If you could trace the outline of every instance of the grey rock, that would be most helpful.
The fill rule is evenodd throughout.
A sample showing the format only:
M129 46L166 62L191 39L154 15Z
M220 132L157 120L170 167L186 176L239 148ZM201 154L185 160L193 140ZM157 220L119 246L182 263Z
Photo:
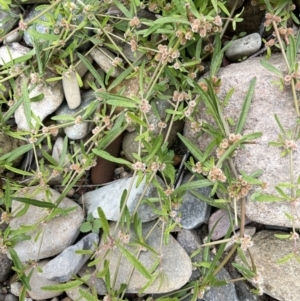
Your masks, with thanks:
M61 282L65 282L69 281L72 277L72 275L76 275L85 262L89 259L99 242L99 235L95 233L90 233L84 237L74 245L68 247L61 253L47 263L43 268L42 276L49 280ZM78 250L89 250L92 252L89 254L78 254L74 253Z
M88 279L86 284L91 288L94 289L92 288L96 289L97 294L100 295L105 295L107 292L106 285L103 279L96 276L96 270L95 266L89 267L88 266L86 262L78 272L78 274L80 277L84 277L88 275L90 275L89 279Z
M212 287L204 294L203 300L208 301L240 301L236 294L235 287L233 283L229 283L225 285L218 287ZM178 234L177 238L178 242L186 251L190 255L195 251L200 248L201 244L201 240L194 230L190 230L182 229ZM222 268L216 276L217 280L228 280L232 279L230 275L226 270L227 269ZM199 262L203 261L202 252L193 257L193 262ZM193 278L190 280L195 280L199 278L200 274L199 270L193 272ZM211 256L211 260L213 260L213 256Z
M20 9L19 7L10 7L9 11L0 10L0 30L4 32L5 33L1 35L3 36L8 32L15 26L19 19Z
M16 296L20 296L21 288L22 290L23 284L19 281L17 281L10 284L10 290L12 294Z
M12 294L7 294L5 297L4 301L18 301L19 299L15 296Z
M150 111L147 115L148 122L154 126L153 134L158 135L161 129L158 127L158 123L165 120L167 115L166 113L166 109L171 109L172 107L167 101L159 100L155 100L151 101L152 109L155 105L159 116L156 115L154 109L150 110ZM131 161L134 161L133 153L138 153L138 147L139 143L134 139L140 134L136 132L125 132L122 147L126 158ZM177 133L181 131L183 127L183 122L180 120L178 120L173 123L168 139L169 147L176 141L177 137ZM168 125L166 128L162 129L162 133L165 138L168 131ZM169 123L166 124L169 125Z
M38 268L43 269L43 267L47 264L49 260L43 260L39 262L38 263L36 268L32 266L24 272L28 276L31 271L33 270L33 272L30 278L29 285L30 283L31 290L27 291L30 297L35 300L40 300L52 298L58 296L59 296L64 292L62 291L48 291L41 288L45 286L50 286L59 284L59 283L55 281L51 281L43 277L39 271Z
M6 281L9 275L12 271L12 262L7 256L7 255L1 252L0 253L0 282Z
M181 219L180 224L185 229L193 229L207 222L210 214L211 208L208 204L202 201L198 198L190 191L186 191L182 198L182 203L180 207L176 211L178 215ZM194 189L193 191L206 197L209 197L211 191L211 187L205 187L203 188ZM188 182L192 175L188 172L183 179L182 184Z
M82 102L80 106L75 109L70 109L68 105L65 102L55 113L56 116L63 115L75 116L78 112L85 109L92 101L96 100L96 98L93 91L86 91L88 92L84 92L81 96ZM64 127L64 131L65 133L70 139L75 140L83 139L88 133L90 128L88 122L80 122L80 123L69 126ZM57 121L63 125L64 121Z
M57 137L54 143L52 151L52 156L58 163L60 159L63 151L63 147L64 139L61 137Z
M19 42L22 38L23 37L23 33L20 31L17 31L13 32L6 37L3 42L4 45L7 45L15 42Z
M225 55L230 61L234 62L249 56L259 50L262 42L261 37L258 33L254 33L233 41L229 48L225 51Z
M65 97L68 105L70 109L75 109L80 106L81 102L81 98L79 85L77 79L76 72L72 70L69 70L63 74L62 83Z
M65 215L59 215L47 222L43 227L36 225L34 229L25 233L30 236L29 240L17 242L13 248L17 253L21 262L46 258L54 256L60 253L74 242L78 235L80 226L84 220L84 216L82 208L74 202L67 198L63 198L58 207L62 209L76 208ZM45 219L49 215L49 211L45 208L30 206L24 215L12 218L10 222L10 226L12 230L16 230L25 225L29 226L38 223L41 219ZM60 196L58 192L50 188L44 188L36 186L21 189L17 194L23 197L32 198L39 201L46 201L54 203ZM24 204L23 204L14 200L12 202L12 212L18 212L24 208ZM37 239L36 236L40 233Z
M104 212L107 219L113 221L117 221L120 216L120 207L121 197L125 188L127 192L132 182L132 178L125 178L114 182L110 184L90 192L85 193L83 197L84 197L86 207L88 213L92 213L95 218L99 218L97 208L101 207ZM135 179L126 203L130 213L133 213L138 202L147 184L145 178L136 188L137 178ZM139 216L143 222L154 220L158 216L153 211L153 210L148 204L141 202L137 212ZM157 191L156 187L151 183L143 197L144 199L157 196Z
M275 234L288 234L284 232L272 231L263 230L255 234L253 238L254 245L250 249L256 268L262 279L261 287L266 294L281 301L299 301L300 288L297 284L297 276L300 272L300 266L294 258L280 264L277 261L292 253L294 248L294 240L284 240L275 237ZM235 261L239 264L244 265L237 255ZM251 263L248 252L245 253L247 261ZM250 281L256 288L258 284ZM299 243L297 241L297 248L299 247Z
M11 59L16 59L23 56L29 52L30 50L30 48L23 46L20 44L16 42L15 42L8 45L4 45L0 47L0 66L2 66L7 63L11 61Z
M256 76L256 84L254 94L244 128L243 134L247 134L257 132L261 132L262 136L256 139L254 144L246 144L244 148L239 151L233 161L238 170L242 170L248 175L253 173L258 170L264 171L259 178L262 182L267 183L266 187L263 191L264 194L278 195L275 186L281 183L290 182L289 160L289 156L281 157L282 149L270 145L269 142L274 141L278 141L278 136L281 132L274 116L277 115L283 128L287 130L295 130L297 126L297 120L290 86L282 91L271 82L278 80L278 76L272 73L262 66L260 62L261 58L254 58L238 64L232 64L219 70L218 77L222 82L219 96L221 100L231 88L234 88L234 92L227 105L224 109L224 116L230 116L236 124L251 80ZM293 222L297 228L300 226L300 222L296 216L294 220L287 218L286 214L291 214L292 218L295 212L300 211L300 203L293 206L287 201L269 202L258 202L254 200L250 200L252 193L262 188L254 187L247 197L246 208L246 216L251 220L263 224L292 227ZM185 136L197 145L201 150L205 149L210 141L208 135L204 134L197 138L193 132L187 119L185 126ZM288 71L282 55L273 55L268 62L283 72L283 74ZM215 126L211 117L206 114L205 110L200 104L199 111L193 118L205 120L211 125ZM297 163L300 159L300 152L293 152L293 161ZM294 175L300 174L300 164L294 164ZM231 127L229 131L234 132L234 127ZM237 206L240 211L240 205L238 201ZM299 140L295 143L300 147Z
M210 233L213 230L211 237L212 240L217 240L225 236L228 230L231 226L231 219L233 219L232 213L230 218L228 211L224 209L220 209L216 211L210 216L208 224ZM246 218L245 221L245 225L246 225L252 222L250 220ZM239 226L234 226L235 230L239 229Z
M57 76L55 74L47 70L46 70L43 77L41 82L36 85L34 89L32 84L28 84L28 79L27 75L23 74L18 77L16 81L16 86L18 98L22 96L23 92L24 85L28 86L28 90L33 89L29 93L30 98L43 94L44 98L40 101L30 102L31 112L42 121L49 115L55 111L59 107L63 101L63 92L62 85L61 81L48 82L46 80ZM15 119L19 129L26 130L30 130L30 126L27 122L23 103L15 110ZM31 122L34 127L36 121L31 117Z
M163 229L154 222L143 223L142 237L145 237L145 243L158 252L157 255L150 251L142 251L138 258L145 268L149 271L155 262L162 256L158 268L163 279L159 276L142 292L146 294L151 293L163 293L173 291L180 288L188 282L192 272L192 267L190 259L184 250L170 234L168 244L161 244L163 232ZM123 255L120 264L121 269L117 269L118 265L118 260L115 259L120 257L120 252L119 248L113 248L105 258L109 261L109 267L111 283L116 276L115 289L119 289L122 283L128 283L126 293L136 293L149 281L137 271ZM101 239L99 251L95 258L102 258L107 251L107 248L104 248L104 240ZM132 254L137 254L138 247L127 244L123 246ZM136 232L133 228L129 233L131 242L137 239ZM97 265L97 269L101 271L103 268L103 259ZM114 222L109 226L111 234L115 227ZM128 281L129 274L131 276L129 282Z
M113 60L115 59L115 55L107 49L106 48L95 46L97 47L93 48L90 54L96 63L102 68L105 73L108 73L111 69L112 71L110 75L112 77L116 77L120 75L122 70L120 67L114 67L112 64Z
M87 73L88 69L85 64L81 61L74 63L75 67L75 69L77 73L78 73L81 78ZM86 60L90 63L92 63L93 59L90 55L85 55Z

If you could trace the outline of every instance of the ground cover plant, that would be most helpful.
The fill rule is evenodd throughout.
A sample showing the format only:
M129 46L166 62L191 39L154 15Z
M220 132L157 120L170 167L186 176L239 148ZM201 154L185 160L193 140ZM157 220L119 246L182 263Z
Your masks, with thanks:
M29 232L38 229L35 237L42 245L45 225L58 216L68 215L74 208L59 208L60 202L74 190L94 190L95 186L91 185L89 173L99 157L120 166L132 175L129 190L124 190L120 202L120 217L112 228L100 206L97 219L89 214L81 227L82 234L91 231L101 234L104 245L93 251L89 266L97 266L95 274L83 277L77 277L65 283L43 288L47 290L61 291L87 283L90 277L103 278L108 295L99 297L94 288L89 291L80 290L81 296L87 300L122 300L127 298L126 289L133 271L137 270L147 281L138 293L143 293L155 281L167 281L160 267L162 254L147 244L147 236L158 227L162 234L161 246L167 244L173 231L180 226L181 217L176 212L185 192L202 187L212 187L210 198L198 197L215 207L227 209L232 213L232 227L238 222L241 229L239 237L230 238L230 230L222 241L211 242L210 237L192 257L202 252L202 261L194 264L201 272L201 278L190 282L181 289L159 299L201 299L210 287L224 285L226 281L217 279L216 275L237 251L245 265L233 264L244 276L234 281L259 278L254 261L247 263L244 252L251 252L252 240L244 232L246 197L254 186L263 187L264 183L259 180L260 171L254 174L239 174L232 159L239 149L261 136L260 132L244 134L243 130L255 88L255 78L251 81L238 122L234 125L222 113L234 90L229 91L225 99L220 99L218 94L221 83L217 76L224 54L230 44L222 45L227 27L235 29L242 20L240 14L234 13L238 0L229 8L226 1L208 0L138 1L101 1L54 1L38 6L36 16L26 21L26 2L0 0L1 9L9 14L7 18L21 18L16 28L0 32L0 43L17 31L28 32L33 47L25 54L13 59L13 51L7 47L9 59L1 62L0 77L1 104L0 121L2 139L15 141L14 147L2 152L0 157L1 179L1 223L9 224L12 219L24 215L30 206L46 208L48 215L30 226L25 225L16 230L9 226L0 232L0 251L11 255L16 279L23 282L22 299L30 288L30 274L25 272L39 261L21 262L13 246L19 241L29 239ZM279 76L278 87L290 86L295 105L295 113L299 118L299 106L297 96L299 81L297 54L300 42L299 35L293 35L288 26L289 19L299 23L290 1L265 1L253 1L253 5L263 5L267 11L265 23L266 31L274 31L273 38L266 41L267 56L262 65ZM73 116L67 114L55 115L42 119L31 110L32 105L43 100L44 92L32 93L41 85L50 85L60 81L71 86L73 92L86 85L94 91L94 99ZM209 133L212 141L204 152L179 133L176 138L182 149L191 155L182 164L192 175L187 183L181 185L178 167L174 167L175 147L169 143L174 123L189 119L196 133ZM112 156L106 148L130 127L137 132L135 140L139 147L130 160L122 156ZM291 171L291 182L277 186L278 197L257 193L252 198L263 201L289 200L292 204L299 196L299 177L295 179ZM118 263L123 257L133 266L127 282L116 288L116 279L111 277L108 253L119 249ZM282 135L272 145L285 148L283 155L291 156L289 169L293 170L293 153L299 134L283 128L277 119ZM143 226L138 210L142 203L147 203L159 217L147 234L142 234ZM65 128L85 123L92 130L86 138L74 141L62 133ZM288 67L288 74L284 74L266 60L276 48L280 50ZM129 211L127 203L132 187L144 181L146 185L133 211ZM89 58L96 51L102 52L109 62L102 74ZM215 128L193 116L203 103L216 124ZM46 191L47 198L42 202L35 200L35 193L20 195L19 190L25 187L36 187L36 191ZM12 120L19 107L24 108L27 127L20 130ZM144 249L153 254L156 263L149 270L138 259ZM58 161L50 155L58 135L64 135L63 147ZM154 100L161 100L169 105L162 120ZM124 94L129 80L133 80L138 89L134 95ZM151 184L156 187L158 197L146 198L145 194ZM61 194L54 202L50 201L50 189L53 185ZM291 233L279 237L299 241L295 225ZM83 66L91 73L90 79L84 79L79 70ZM20 202L22 210L15 212L11 209L13 200ZM226 256L224 250L226 243L233 240L235 244ZM48 184L59 174L61 178L61 185ZM300 257L293 250L282 261ZM148 114L153 113L160 121L154 126ZM39 24L47 25L48 31L43 33L37 30ZM216 255L211 259L210 246L216 246ZM236 206L238 201L242 206L239 218ZM132 227L136 235L133 240L129 234ZM20 14L15 14L12 8L20 8ZM27 164L18 164L25 156ZM256 293L262 293L259 286ZM233 125L236 131L229 130ZM201 77L207 71L205 78Z

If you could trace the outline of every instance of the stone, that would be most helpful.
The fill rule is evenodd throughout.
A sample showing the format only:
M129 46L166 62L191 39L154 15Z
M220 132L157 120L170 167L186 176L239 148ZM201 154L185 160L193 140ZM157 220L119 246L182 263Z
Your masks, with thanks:
M75 65L75 70L81 78L87 73L88 69L85 64L81 61L77 61L74 65ZM89 55L85 55L85 59L90 63L92 63L93 62L93 58Z
M231 219L234 219L233 214L232 212L231 214L231 218L229 215L228 210L222 209L220 209L216 211L210 216L208 223L209 228L209 232L213 231L211 236L211 240L217 240L224 237L231 226ZM245 225L249 224L251 222L250 220L246 218L245 221ZM239 226L234 226L235 230L239 229ZM215 226L215 225L217 221L217 225ZM214 229L213 229L214 225L215 227Z
M84 276L90 275L90 276L86 283L91 289L96 289L97 294L100 295L106 295L107 292L106 285L103 279L96 276L96 270L95 266L89 267L88 267L87 263L85 263L82 268L78 271L78 275L81 277L86 277Z
M47 80L57 76L51 72L46 69L43 77L40 82L36 85L34 89L29 92L29 98L35 97L42 94L44 95L43 99L39 101L30 102L31 115L32 113L42 121L49 115L53 113L61 104L63 100L64 95L63 94L62 84L60 80L57 81L47 82ZM28 123L26 118L25 111L23 103L15 110L15 119L19 129L24 130L29 130L32 128ZM32 84L28 84L28 76L22 73L16 80L17 99L23 95L24 84L29 90L33 88ZM32 117L31 121L33 128L37 122Z
M0 251L0 282L3 282L8 279L9 276L12 271L12 261L8 258L6 254L5 254Z
M132 178L125 178L113 182L98 189L85 193L83 197L85 201L85 205L88 213L92 213L95 218L99 218L97 208L101 207L104 212L107 219L113 221L117 221L120 216L120 207L121 197L125 188L128 192L133 180ZM130 193L127 200L127 206L131 214L133 213L137 204L139 200L142 195L144 189L147 185L145 178L143 180L136 188L137 181L137 177L136 177L131 188ZM143 222L154 220L157 216L154 212L152 208L147 203L141 202L137 211L138 214L142 221ZM157 196L157 189L153 184L149 184L146 192L143 196L143 200L144 199Z
M79 229L81 224L84 220L84 214L81 207L71 200L65 197L64 197L57 208L66 209L74 208L75 209L65 214L61 214L49 220L43 225L37 225L41 219L46 219L49 214L49 209L30 205L27 211L24 215L12 218L9 224L12 230L17 230L26 225L27 226L35 225L33 230L29 229L26 235L30 235L30 239L17 242L13 248L17 253L21 262L24 262L30 260L37 260L54 256L62 252L64 249L73 244L79 234ZM56 190L49 188L44 188L36 186L22 188L18 193L17 196L28 197L40 201L45 201L55 203L60 196L60 195ZM18 212L24 208L24 204L13 200L12 203L12 212Z
M69 298L68 300L71 301L75 300L78 301L86 301L86 298L82 297L81 293L79 292L82 291L86 292L90 294L92 294L91 293L90 289L86 286L82 284L82 285L75 287L66 290L66 293Z
M211 208L208 204L204 202L192 193L195 192L204 196L209 197L211 191L211 187L205 187L203 188L194 189L193 192L187 191L183 194L181 206L176 210L177 216L181 218L180 225L185 229L193 229L202 225L202 224L207 222L210 214ZM184 176L182 183L183 184L188 182L192 175L189 173Z
M229 283L225 285L217 287L211 287L205 294L203 298L206 301L220 301L218 300L227 301L240 301L236 294L235 287L233 283ZM177 240L179 244L183 247L189 256L194 252L200 248L201 248L201 241L199 237L194 230L181 229L177 236ZM230 275L226 270L227 269L222 268L216 276L217 280L228 280L232 279ZM201 275L200 270L197 269L193 271L191 280L197 280ZM195 263L203 261L202 251L200 253L193 257L192 260ZM213 260L213 256L211 254L211 261Z
M110 76L115 78L121 74L122 70L120 67L115 67L112 65L114 58L115 60L115 55L107 49L102 47L97 46L91 50L90 54L96 63L102 68L105 73L110 73Z
M16 296L20 296L20 292L21 292L23 286L22 282L18 281L14 282L13 281L10 285L10 290L12 294Z
M59 296L64 292L62 291L53 291L49 290L49 291L43 289L43 287L55 285L60 284L56 281L51 281L43 277L41 273L39 272L38 268L41 269L47 264L49 260L43 260L39 262L38 263L36 267L32 266L24 272L28 276L31 271L33 270L33 272L30 278L29 285L30 283L31 290L27 291L30 297L35 300L40 300L52 298L58 296Z
M192 267L190 259L184 250L170 234L168 244L162 243L163 229L159 226L154 222L143 223L142 235L145 239L145 243L160 254L155 254L149 250L140 252L138 259L148 271L152 270L154 264L158 259L160 262L158 268L162 272L163 280L159 276L142 292L146 294L171 292L184 286L188 281L192 272ZM121 257L120 265L121 269L118 269L118 260L115 259L120 257L120 249L117 247L110 250L105 258L109 261L109 267L111 283L116 276L115 288L117 291L122 283L128 283L126 293L138 293L149 280L147 279L136 270L126 258L125 255ZM104 248L104 239L100 241L99 253L95 256L102 259L107 251L107 248ZM126 244L122 246L133 255L137 253L138 247L132 245ZM130 241L137 239L136 232L132 227L129 233ZM97 268L100 272L103 268L103 259L97 264ZM110 223L110 234L115 229L115 223ZM130 280L127 279L131 275Z
M250 249L256 268L262 279L261 287L266 294L281 301L299 301L300 288L297 284L297 276L300 272L299 262L294 258L282 263L278 263L279 260L292 253L295 248L299 249L300 246L298 240L295 245L293 240L280 239L275 237L275 234L288 234L284 232L272 231L263 230L255 234L252 239L254 244ZM248 252L244 252L248 262L251 264L250 258ZM244 265L237 255L235 261L239 264ZM250 281L253 286L257 287L257 283Z
M79 111L83 110L92 102L96 100L96 96L94 96L94 91L89 91L82 93L81 97L82 101L81 105L75 109L71 110L67 104L65 102L55 113L56 116L63 115L75 116ZM65 133L68 137L69 138L73 140L77 140L82 139L88 135L90 127L88 122L84 122L82 121L79 123L64 127L63 129ZM58 120L59 123L63 124L65 122L62 120Z
M6 37L3 42L4 45L8 45L15 42L19 42L22 39L23 35L21 31L15 31L13 32Z
M52 151L52 157L58 162L59 162L62 154L63 150L64 139L61 137L57 137L54 143Z
M230 61L235 62L239 60L241 60L251 55L259 50L262 42L261 37L258 33L254 33L233 41L227 50L226 48L225 55Z
M41 276L49 280L54 281L60 282L60 283L69 281L74 274L75 276L85 262L89 259L99 242L99 235L95 233L90 233L84 237L74 245L68 247L61 253L51 260L43 267L43 271L41 274ZM88 254L77 254L76 251L79 250L88 250L92 252Z
M68 105L70 109L75 109L80 106L81 102L81 97L79 85L77 79L76 72L72 70L68 70L68 71L63 73L62 82L65 97Z
M5 297L4 301L18 301L19 299L15 296L12 294L7 294Z
M147 114L147 119L149 123L153 125L154 129L153 134L157 136L160 132L160 128L158 127L158 123L165 120L167 116L166 109L171 109L172 107L168 101L162 100L152 100L151 103L152 108L155 106L159 115L157 116L154 109L151 109ZM122 146L124 153L125 157L130 161L134 161L135 160L132 154L138 152L138 147L139 143L134 139L140 134L136 131L132 132L125 132ZM168 147L172 146L175 142L177 138L177 133L182 131L183 124L183 120L176 120L173 124L170 132L168 138ZM162 132L164 138L166 137L168 130L168 126L166 128L162 129L161 134ZM169 122L166 124L169 125L171 123Z
M278 141L278 137L281 132L274 116L276 114L281 124L285 130L295 130L297 124L297 120L291 90L288 86L282 91L271 82L278 79L278 76L272 73L262 66L260 62L261 58L253 58L238 64L232 64L226 67L220 69L217 75L221 80L222 84L219 95L220 99L224 99L226 93L232 88L234 88L234 92L227 105L224 109L224 115L230 117L236 125L251 80L256 76L256 83L255 90L245 125L242 134L261 132L262 136L256 139L254 144L245 144L243 149L239 150L233 161L238 170L242 170L249 175L258 170L263 171L259 178L262 182L267 184L262 194L277 195L275 186L281 183L290 182L289 156L281 157L282 148L275 147L268 144L272 141ZM270 202L264 202L251 200L251 195L261 189L261 187L254 186L247 197L246 206L246 216L251 220L262 224L292 227L294 222L296 228L300 226L300 222L297 217L293 220L287 218L286 214L292 214L300 210L300 204L292 204L286 201ZM185 137L198 146L201 150L205 150L210 141L208 135L204 134L197 138L190 127L190 123L187 119L185 126L184 133ZM285 74L287 70L283 57L275 54L270 58L269 63L279 69ZM194 118L200 120L206 120L211 126L215 126L212 118L205 113L205 109L201 108ZM300 159L300 152L293 152L293 161L297 163ZM294 164L294 175L300 174L300 164ZM241 204L237 202L238 212ZM234 132L234 127L231 127L229 131ZM299 139L296 143L299 147Z
M4 45L0 47L0 66L2 66L7 63L11 61L13 58L13 60L23 56L27 54L30 50L30 48L23 46L20 44L16 42L15 42L8 45Z
M97 162L96 166L92 167L91 170L91 180L93 184L102 184L107 183L113 180L116 164L101 157L97 157ZM104 150L114 157L118 157L121 147L123 136L123 135L118 136L115 140Z
M0 27L1 35L2 37L7 33L15 26L19 19L20 9L19 7L11 7L10 6L9 11L1 10L0 13Z

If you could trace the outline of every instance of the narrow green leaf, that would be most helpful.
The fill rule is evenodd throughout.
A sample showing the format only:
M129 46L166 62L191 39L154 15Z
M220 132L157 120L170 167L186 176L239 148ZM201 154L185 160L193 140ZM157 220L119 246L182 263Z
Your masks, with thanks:
M267 61L263 59L263 60L260 61L261 65L271 72L276 74L277 75L281 77L283 77L283 75L281 71L276 67L272 65L272 64Z
M291 234L274 234L274 236L280 239L289 239L291 236Z
M151 145L151 150L145 159L145 162L149 162L157 153L161 147L162 143L163 143L163 139L164 139L162 134L161 134L159 135L158 136L156 140L155 138L154 144Z
M296 61L297 52L295 38L293 35L290 35L289 38L289 43L286 50L287 57L288 63L289 61L290 68L289 72L296 71L298 70L294 70L294 68Z
M53 165L56 166L58 166L58 162L50 155L45 151L42 149L41 152L42 150L42 154L47 160L48 161Z
M0 161L2 160L6 160L7 163L13 162L14 160L18 158L32 149L33 145L31 144L28 144L21 146L15 149L7 154L4 155L0 157Z
M17 201L27 204L32 205L37 207L46 208L56 208L56 205L49 202L39 201L34 199L19 197L13 196L12 198Z
M102 78L101 77L94 67L92 65L81 53L77 52L77 54L80 59L83 63L88 69L92 74L97 81L100 85L101 87L105 89L105 85Z
M145 277L145 278L150 280L152 277L151 275L148 271L146 267L127 250L123 247L120 244L118 247L120 251L133 266L141 275Z
M201 180L198 180L189 182L181 185L173 191L177 194L193 189L201 188L211 186L214 184L210 181L205 179Z
M185 18L182 18L181 15L177 15L173 14L175 15L168 17L163 17L159 18L154 21L154 24L160 24L160 25L168 23L178 23L190 25L190 21Z
M254 199L254 201L261 202L271 202L286 201L286 198L278 196L273 195L261 194L257 196Z
M243 105L239 118L236 129L235 133L239 135L242 131L244 126L247 119L248 114L250 107L251 102L253 97L256 81L256 77L254 77L250 82L250 83Z
M109 225L104 213L104 212L101 207L98 207L97 210L99 218L100 219L103 231L106 236L109 236Z
M128 166L132 164L131 163L125 159L119 158L114 157L107 152L103 150L101 150L93 149L92 151L98 156L103 158L111 162L117 163L120 164L124 164Z
M185 145L187 148L191 153L198 161L202 161L203 155L203 154L200 150L196 145L192 143L182 135L179 132L178 135L180 139Z
M65 283L54 285L49 286L45 286L41 287L42 290L58 292L63 292L63 291L77 287L82 284L82 281L78 280L73 280L75 281L72 281Z
M24 176L33 176L33 173L27 172L28 171L18 169L8 165L7 163L5 166L5 168L17 174L20 174Z
M30 98L30 102L36 102L40 101L44 98L44 94L42 93L34 97L32 97Z

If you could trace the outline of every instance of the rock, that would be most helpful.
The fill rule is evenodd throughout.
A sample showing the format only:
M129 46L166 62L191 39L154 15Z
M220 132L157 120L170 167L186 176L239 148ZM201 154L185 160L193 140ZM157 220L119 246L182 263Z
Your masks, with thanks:
M30 108L32 113L42 121L49 115L53 113L61 104L63 101L63 92L62 85L61 81L47 82L47 80L56 76L55 74L47 70L46 69L44 75L41 80L29 94L29 97L32 98L42 94L44 95L43 99L39 101L30 102ZM26 119L25 110L22 103L15 112L15 119L19 129L26 130L30 130L31 128ZM24 87L24 84L28 89L32 89L32 84L28 84L28 75L22 74L17 78L16 82L16 86L18 98L22 96ZM31 117L31 123L34 128L36 121Z
M3 42L4 45L8 45L15 42L19 42L22 39L23 35L21 31L16 31L14 32L13 32L6 37Z
M75 71L78 73L81 78L87 73L88 69L85 64L81 61L77 62L73 65L75 65ZM85 55L86 60L90 63L92 63L93 59L90 55Z
M220 301L218 300L227 301L239 301L236 294L235 288L233 283L229 283L225 285L217 287L211 287L205 294L203 298L206 301ZM180 245L184 248L188 255L190 255L194 252L201 247L201 241L199 237L195 231L191 230L182 229L177 236L177 240ZM223 267L215 277L219 280L228 280L232 279L229 273L228 273ZM191 280L197 280L202 275L198 269L193 271ZM192 260L195 263L203 261L202 251L200 253L193 257ZM211 256L211 261L213 260L213 256Z
M100 295L105 295L107 292L106 286L104 281L103 279L96 276L96 270L95 266L89 267L88 266L86 262L78 272L78 274L81 278L82 277L89 275L90 275L90 278L88 279L86 284L92 289L96 289L97 294Z
M57 137L54 143L52 151L52 157L58 162L59 162L63 151L63 147L64 139L61 137Z
M27 291L30 297L35 300L40 300L52 298L58 296L59 296L64 292L62 291L53 291L49 290L49 291L42 289L43 287L55 285L59 284L59 283L55 281L51 281L47 279L42 276L42 273L39 272L38 267L41 269L47 264L49 260L43 260L39 262L38 263L36 268L32 266L24 272L28 276L31 271L33 270L33 272L30 278L29 285L30 283L31 290Z
M142 235L145 239L145 243L158 252L159 252L158 256L150 251L141 251L138 259L149 272L152 269L155 262L162 256L158 268L161 273L163 279L159 276L142 292L146 294L170 292L180 288L186 284L190 277L192 272L192 267L190 259L184 250L170 234L167 246L162 241L163 230L159 226L153 227L156 222L143 223L143 231ZM105 258L109 261L109 268L111 280L111 284L116 275L115 290L119 289L122 283L128 283L126 293L138 293L149 280L143 277L127 260L125 256L122 255L120 265L121 269L117 269L118 261L116 258L120 258L120 250L116 247L109 252ZM104 247L104 240L101 239L99 251L95 258L102 258L108 249ZM138 249L136 246L125 244L123 247L132 254L136 254ZM131 242L137 239L136 232L132 227L129 233ZM103 259L97 264L97 268L100 272L103 268ZM110 226L111 234L114 229L115 225L113 222ZM129 275L131 275L129 283L128 282Z
M18 301L19 299L15 296L12 294L7 294L5 297L4 301Z
M260 49L262 40L261 41L261 37L258 33L254 33L233 41L229 48L225 51L225 55L230 61L235 62L239 60L249 56L254 53Z
M96 100L96 98L94 95L94 91L88 91L83 93L82 92L81 99L82 97L82 102L80 106L75 109L71 110L67 104L63 104L55 113L56 116L63 115L75 116L79 111L83 110L92 102ZM83 139L88 133L89 131L89 124L90 123L82 121L78 123L73 125L64 127L64 131L65 133L70 139L75 140ZM64 123L64 121L57 120L62 124Z
M107 219L113 221L118 221L120 214L120 205L121 197L125 188L128 192L131 185L133 178L125 178L115 181L112 183L98 189L85 193L83 197L84 197L87 213L92 213L95 218L99 218L97 210L98 207L101 207L104 212ZM131 214L133 213L138 202L147 184L145 178L136 188L137 178L136 177L132 186L131 191L128 197L127 202L127 206ZM158 216L153 211L153 210L148 204L141 202L141 203L137 212L143 223L145 222L153 220ZM157 196L157 191L156 187L151 183L143 197L144 199Z
M167 101L161 100L152 100L151 105L152 109L147 113L147 117L149 124L152 124L154 128L153 132L154 136L159 134L160 130L158 123L165 120L167 115L166 113L166 109L171 109L172 107ZM130 161L134 161L133 153L138 153L138 141L135 141L135 138L140 134L137 132L125 132L122 146L124 153L125 157ZM182 120L178 120L174 122L168 138L169 148L176 141L178 132L181 132L183 125ZM166 135L168 130L168 126L162 130L163 137L167 136ZM155 110L153 109L154 105L158 111L159 117L155 114Z
M113 180L114 176L115 167L115 163L100 157L97 157L97 165L91 168L91 180L93 184L102 184L107 183ZM123 135L121 135L115 139L105 150L107 152L111 155L115 157L119 155L123 137Z
M116 58L114 54L105 48L97 46L95 48L94 47L90 53L90 54L96 63L102 68L105 73L109 73L111 72L110 76L112 77L116 77L120 75L122 71L123 70L119 67L115 67L112 65L115 58Z
M10 290L12 294L16 296L20 296L20 292L21 292L23 286L22 282L18 281L11 283L10 286Z
M12 261L8 258L6 254L5 254L0 251L0 282L3 282L8 279L9 274L12 272Z
M217 240L224 237L231 226L231 223L229 214L227 210L223 209L220 209L216 211L210 216L208 224L209 228L209 232L211 232L216 222L218 222L212 233L211 238L213 240ZM246 218L245 221L245 225L246 225L252 222L250 220ZM239 225L234 227L235 230L239 229Z
M263 194L277 195L275 188L276 184L290 182L289 160L289 156L281 157L282 148L280 148L269 145L270 141L278 141L278 136L281 132L274 116L276 114L284 129L289 130L294 130L297 124L297 120L290 86L282 91L271 82L274 80L278 80L278 76L265 69L260 63L260 58L254 58L238 64L232 64L219 70L218 77L222 80L222 84L219 97L223 99L225 95L231 88L236 89L224 110L224 116L230 116L236 125L241 111L242 105L252 78L257 77L254 95L242 134L247 134L257 132L262 132L262 136L255 140L255 144L246 144L237 154L233 161L238 170L242 170L249 175L258 170L262 170L263 172L259 179L266 184ZM263 224L291 227L294 222L296 227L300 227L300 222L296 216L294 220L287 218L286 214L291 214L291 216L300 209L300 204L291 205L288 201L268 202L259 202L254 200L250 200L252 193L262 188L255 187L248 195L246 205L246 216L251 220ZM186 121L184 133L185 137L189 139L201 149L204 150L211 139L205 134L198 138L192 132L189 121ZM285 63L281 55L273 55L268 62L273 65L283 72L284 75L287 70ZM213 126L213 121L205 112L203 108L193 118L205 120ZM293 152L293 161L297 163L300 159L300 152ZM300 164L294 164L294 175L300 174ZM234 126L229 130L234 133ZM236 202L239 210L240 203Z
M181 218L180 225L185 229L193 229L207 222L210 214L211 208L208 204L202 201L191 192L186 190L182 198L182 203L180 207L176 211L178 215L177 216ZM205 187L203 188L194 189L193 191L206 197L209 197L211 191L211 187ZM188 172L183 179L182 184L188 182L192 175Z
M79 85L77 79L76 72L71 70L69 70L63 74L62 83L65 97L67 102L70 109L75 109L80 106L81 102L81 98Z
M4 45L0 47L0 66L2 66L7 63L11 61L12 58L13 60L23 56L29 52L31 50L27 47L25 47L16 42L15 42L8 45Z
M10 6L9 11L1 10L0 13L0 27L1 35L2 37L7 33L15 26L19 19L20 9L19 7L11 7Z
M68 247L61 253L53 259L48 262L43 268L43 273L42 271L41 276L47 279L52 281L65 282L69 281L74 274L75 276L85 262L89 259L99 242L99 235L95 233L90 233L84 237L74 245ZM89 250L92 252L89 254L78 254L74 253L78 250Z
M12 218L10 222L10 226L12 230L18 230L23 226L35 225L33 230L28 230L25 234L31 236L29 240L20 241L15 244L14 249L17 253L21 262L46 258L54 256L60 253L74 242L78 235L80 226L84 219L83 211L79 205L67 198L63 198L58 207L64 209L76 208L65 215L61 214L42 224L37 224L41 219L45 220L49 215L49 211L47 208L43 208L30 205L27 211L24 215ZM18 193L19 196L31 198L40 201L44 201L55 203L60 196L58 192L50 188L34 187L35 186L21 189ZM24 208L23 204L14 200L12 202L12 212L18 212ZM40 234L37 239L37 234Z
M265 293L281 301L299 301L300 287L294 284L297 282L297 276L300 272L300 267L298 263L294 258L279 264L277 261L285 257L293 251L295 247L293 240L285 240L277 238L273 235L278 234L287 234L287 233L275 231L268 231L264 230L254 234L253 239L254 244L250 249L257 271L260 275L262 280L261 287ZM235 261L239 264L245 265L241 261L237 255ZM251 265L251 262L247 251L245 253L247 260ZM258 284L250 281L256 288ZM297 240L296 248L299 248L299 243Z

